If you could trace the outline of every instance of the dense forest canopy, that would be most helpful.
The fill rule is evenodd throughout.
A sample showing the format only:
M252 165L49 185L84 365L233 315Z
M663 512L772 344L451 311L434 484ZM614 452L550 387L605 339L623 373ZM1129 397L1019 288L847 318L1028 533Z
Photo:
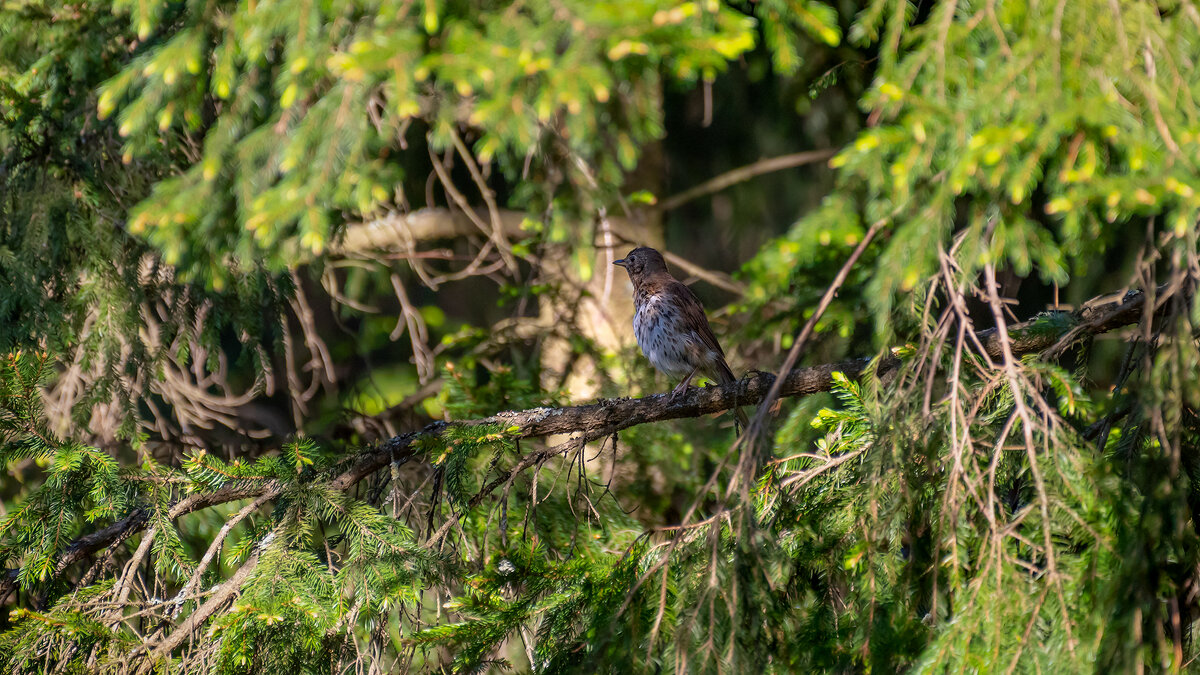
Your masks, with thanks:
M86 2L10 0L0 5L0 554L0 670L7 672L739 672L1187 670L1200 653L1192 635L1200 606L1200 307L1195 292L1200 276L1200 9L1189 1L1065 0L759 0L754 2L615 0L201 0ZM675 400L633 341L630 281L612 262L640 244L662 249L673 273L697 293L740 382L691 390ZM743 429L728 410L753 413Z

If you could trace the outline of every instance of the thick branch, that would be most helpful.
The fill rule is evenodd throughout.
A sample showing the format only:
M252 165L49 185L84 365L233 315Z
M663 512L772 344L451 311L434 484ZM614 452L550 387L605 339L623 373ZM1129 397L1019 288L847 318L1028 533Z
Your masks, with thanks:
M706 415L739 406L758 404L774 383L775 375L756 371L739 381L725 386L692 389L673 404L666 393L637 398L604 399L589 405L510 411L475 420L431 424L424 429L394 437L348 461L339 472L331 475L330 487L344 491L392 462L403 464L419 453L416 441L441 436L449 426L499 425L514 437L527 438L559 434L581 434L574 442L584 442L641 424ZM1138 322L1145 297L1141 291L1132 291L1117 299L1090 302L1078 311L1054 313L1008 327L1013 353L1018 356L1054 348L1064 336L1094 335ZM76 540L63 552L55 568L57 576L82 559L145 528L150 513L140 508L116 523ZM859 377L872 359L858 359L791 370L781 385L780 396L797 397L830 390L834 371L853 379ZM244 481L222 487L214 492L191 495L173 504L168 515L172 520L197 510L242 499L279 496L284 484L272 480L256 482ZM980 342L993 358L1001 355L1001 344L994 328L976 333ZM0 583L0 598L6 598L15 588L18 570L11 568ZM891 355L877 365L876 373L883 376L896 370L902 362Z
M488 210L475 208L472 213L438 207L426 207L407 213L390 213L370 221L348 224L341 242L330 251L335 255L360 255L382 251L414 251L417 244L438 240L447 240L481 233L476 221L491 221L499 234L511 238L526 236L520 225L531 215L523 211L499 208L493 213ZM612 216L608 220L614 234L624 241L640 241L644 233L640 224L627 218Z

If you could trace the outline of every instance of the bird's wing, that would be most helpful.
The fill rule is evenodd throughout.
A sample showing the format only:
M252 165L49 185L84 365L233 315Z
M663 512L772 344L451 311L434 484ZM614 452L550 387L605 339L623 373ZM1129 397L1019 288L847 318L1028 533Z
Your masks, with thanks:
M686 285L674 279L669 285L666 291L680 298L681 302L684 325L695 332L699 337L705 346L717 352L724 360L724 352L715 337L709 325L703 306L692 290Z

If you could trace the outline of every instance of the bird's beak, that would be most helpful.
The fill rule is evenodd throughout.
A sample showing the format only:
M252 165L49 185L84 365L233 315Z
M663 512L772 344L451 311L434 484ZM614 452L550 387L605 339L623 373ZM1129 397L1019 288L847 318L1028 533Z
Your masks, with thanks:
M619 259L614 261L613 260L613 265L624 267L626 267L626 260L624 259Z

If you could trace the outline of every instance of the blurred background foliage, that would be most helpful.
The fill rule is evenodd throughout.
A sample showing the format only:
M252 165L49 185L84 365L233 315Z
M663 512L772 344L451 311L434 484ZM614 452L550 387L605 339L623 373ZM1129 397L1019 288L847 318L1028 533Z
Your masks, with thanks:
M0 662L7 670L168 668L216 672L741 671L1186 669L1200 594L1197 326L1200 106L1200 13L1190 1L901 0L843 1L122 0L111 3L9 0L0 6L0 281L0 434L3 585ZM358 450L434 422L666 390L632 342L629 284L610 263L638 244L663 248L676 275L696 288L737 371L776 369L844 261L869 232L876 232L803 351L808 365L900 351L899 373L780 404L767 445L736 436L727 415L636 426L587 445L521 440L502 427L451 427L409 461L347 484L335 479ZM977 349L972 333L1131 289L1146 291L1148 308L1137 327L1095 338L1082 328L1042 357ZM132 517L148 528L60 569L75 537ZM178 516L183 501L242 485L252 496ZM1030 330L1066 329L1050 315Z

